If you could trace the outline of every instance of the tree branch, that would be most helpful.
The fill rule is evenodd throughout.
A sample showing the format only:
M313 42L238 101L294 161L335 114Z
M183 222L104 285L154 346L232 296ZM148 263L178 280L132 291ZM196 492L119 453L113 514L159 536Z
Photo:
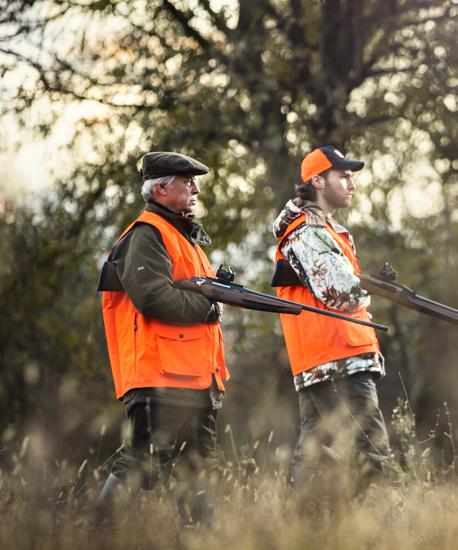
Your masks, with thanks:
M230 30L227 25L225 17L220 14L216 12L211 8L209 0L199 0L199 3L206 12L210 17L213 23L217 29L227 36Z
M400 69L393 67L377 69L374 69L366 72L365 75L366 78L373 77L395 74L406 73L415 73L418 68L418 64L414 66L412 66Z
M32 33L40 29L44 29L48 24L58 19L64 15L69 10L68 5L61 10L50 16L44 18L33 23L24 23L19 24L19 21L15 21L14 24L18 25L18 28L13 32L9 34L0 37L0 41L7 41L16 38L22 34ZM0 21L0 26L6 24L13 25L12 21L5 19Z
M451 12L450 8L447 8L446 12L439 16L433 17L428 17L424 19L420 19L416 18L409 21L404 21L396 27L399 30L403 28L410 27L417 27L429 22L437 22L445 20L451 17L450 11Z
M101 99L87 95L81 94L72 89L67 88L61 81L57 80L51 82L48 77L44 68L36 62L17 52L0 47L0 52L7 55L11 55L29 65L37 71L39 79L47 92L54 92L66 95L71 96L80 101L95 101L108 106L116 108L128 108L143 109L151 106L146 104L146 103L122 105L111 101L105 98Z
M169 0L163 0L163 5L166 10L176 21L180 23L185 32L188 36L193 38L204 50L208 50L212 48L213 44L199 33L190 23L194 15L193 13L188 11L186 12L181 11L175 7L173 3Z

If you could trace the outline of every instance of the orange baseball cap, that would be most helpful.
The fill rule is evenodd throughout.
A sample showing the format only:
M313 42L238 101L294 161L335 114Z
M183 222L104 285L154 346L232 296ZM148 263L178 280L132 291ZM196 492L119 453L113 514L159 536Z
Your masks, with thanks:
M303 182L309 181L314 175L318 175L326 170L332 168L340 170L360 171L364 166L364 162L355 160L347 160L343 154L339 150L332 146L324 146L314 150L305 156L301 165L301 177Z

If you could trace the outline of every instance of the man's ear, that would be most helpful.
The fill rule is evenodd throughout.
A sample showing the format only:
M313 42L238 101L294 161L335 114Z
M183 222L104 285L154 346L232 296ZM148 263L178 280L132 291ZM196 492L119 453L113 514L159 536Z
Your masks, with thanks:
M162 184L159 184L156 188L157 193L161 196L166 196L167 194L167 192L166 185Z
M323 189L324 187L325 182L324 178L318 175L314 175L311 179L311 184L317 189Z

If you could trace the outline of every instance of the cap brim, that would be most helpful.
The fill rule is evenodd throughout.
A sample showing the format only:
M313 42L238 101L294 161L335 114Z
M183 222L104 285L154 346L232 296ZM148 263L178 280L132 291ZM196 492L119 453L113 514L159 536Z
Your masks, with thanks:
M194 167L196 168L189 169L186 173L185 175L194 176L200 175L204 175L208 173L209 171L210 170L206 167L204 168L198 167Z
M364 163L363 161L341 160L340 159L337 161L333 161L332 166L332 168L336 169L345 170L350 170L354 172L359 171L364 167Z

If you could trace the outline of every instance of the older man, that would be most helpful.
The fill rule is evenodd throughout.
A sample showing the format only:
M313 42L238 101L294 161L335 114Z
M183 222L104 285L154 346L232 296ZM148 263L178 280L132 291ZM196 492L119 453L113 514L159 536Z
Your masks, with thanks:
M322 494L339 489L344 478L355 488L364 483L387 462L390 453L384 419L379 408L375 381L384 375L384 364L374 329L319 315L304 312L298 316L281 315L282 325L300 407L300 436L294 456L292 474L296 487L317 491ZM353 240L348 230L332 217L336 211L350 206L356 186L353 173L363 168L364 162L346 159L342 153L332 146L323 146L306 155L301 166L302 183L297 187L296 197L288 202L274 223L274 233L278 240L276 267L273 283L280 297L327 310L337 310L358 319L369 320L369 297L359 284L359 267Z
M145 489L152 489L160 478L167 480L174 461L178 466L186 459L188 470L207 478L216 467L216 412L221 407L224 394L223 382L228 376L224 360L219 306L202 296L177 289L172 285L175 281L199 275L215 276L202 246L211 242L203 227L194 220L192 214L199 191L196 176L207 174L208 168L197 160L181 154L168 152L153 152L145 155L142 162L143 187L141 191L147 207L123 232L114 245L109 260L115 268L122 290L104 290L103 295L103 314L111 366L117 398L123 402L131 429L131 440L114 463L98 501L99 510L111 499L113 490L129 476Z

